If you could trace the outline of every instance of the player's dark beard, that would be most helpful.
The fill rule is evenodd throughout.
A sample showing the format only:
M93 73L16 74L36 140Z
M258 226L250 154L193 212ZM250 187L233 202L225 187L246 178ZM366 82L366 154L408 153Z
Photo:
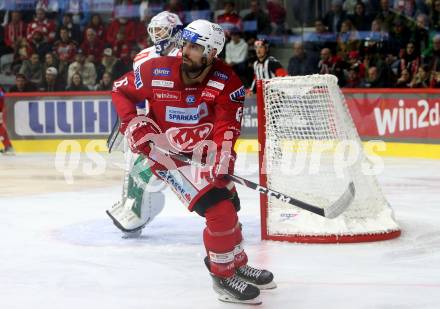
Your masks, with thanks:
M207 66L207 59L204 57L201 64L196 64L191 60L187 57L183 56L186 60L191 62L191 64L186 63L182 63L182 69L188 77L192 78L196 78L201 75Z

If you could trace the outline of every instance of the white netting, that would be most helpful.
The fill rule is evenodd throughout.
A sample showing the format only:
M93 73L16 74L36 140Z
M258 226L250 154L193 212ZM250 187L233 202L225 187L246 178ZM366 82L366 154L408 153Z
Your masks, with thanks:
M372 166L364 154L360 140L349 113L343 96L337 85L337 79L332 75L312 75L304 76L276 78L263 81L263 86L266 124L265 157L268 187L321 207L334 202L346 189L350 181L354 182L356 193L355 199L348 209L339 217L330 220L287 205L273 198L269 198L267 209L267 235L307 235L312 236L374 234L386 233L398 230L398 225L394 220L392 211L382 193L375 176L371 176Z

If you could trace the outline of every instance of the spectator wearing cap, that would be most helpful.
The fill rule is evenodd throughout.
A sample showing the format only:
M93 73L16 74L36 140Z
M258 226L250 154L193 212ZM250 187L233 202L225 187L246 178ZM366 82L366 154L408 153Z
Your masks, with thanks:
M97 79L98 81L102 79L104 73L108 72L111 75L109 76L113 76L113 69L115 64L117 60L112 54L112 49L110 48L105 48L103 52L102 60L101 61L96 67L97 75Z
M359 74L359 66L356 64L354 64L349 67L346 72L345 83L344 87L347 88L359 88L361 85L361 78Z
M241 30L242 28L242 22L241 18L237 13L235 10L235 5L234 1L225 1L224 4L224 13L218 16L216 20L216 24L217 23L224 29L226 37L228 38L230 37L230 33L232 29L237 29Z
M293 45L293 56L289 59L288 70L288 74L292 76L305 75L313 74L317 73L317 66L319 59L312 53L305 53L304 47L302 42L295 42Z
M258 34L270 34L272 29L270 19L268 15L260 6L258 0L252 0L249 7L251 12L244 16L243 21L243 30L246 35L252 35L256 36ZM250 22L256 22L256 29L248 30L246 25Z
M102 54L104 49L104 44L96 35L96 33L94 29L90 28L86 30L86 36L80 47L82 49L85 56L93 55L95 63L96 62L97 63L101 61Z
M265 40L256 40L254 43L257 60L253 63L254 75L254 79L252 84L250 88L250 91L256 92L256 81L263 79L269 79L274 77L278 77L287 76L288 74L279 61L274 57L269 55L269 43Z
M347 16L342 7L342 0L333 0L331 3L331 7L329 12L327 12L324 18L324 22L330 32L339 32L341 28L342 22L347 19Z
M54 67L48 67L45 72L45 77L43 81L39 86L39 91L46 92L54 92L65 91L65 85L58 77L58 70Z
M238 76L243 77L247 77L247 65L248 45L241 36L239 29L231 29L231 40L226 45L225 62L231 66Z
M74 73L71 77L70 81L70 85L65 89L68 91L88 91L91 89L85 85L84 85L81 74L77 73Z
M25 75L19 73L19 74L16 75L15 81L15 85L10 88L9 91L10 92L32 92L37 91L37 90L36 86L32 83L28 81Z
M27 36L28 40L32 40L34 36L34 31L39 31L43 36L42 40L46 42L52 42L55 40L56 32L56 25L54 21L47 18L46 15L46 11L43 6L36 9L36 15L33 21L28 24L27 29Z
M361 59L359 51L350 51L347 56L347 65L350 67L355 67L357 68L357 72L360 78L364 78L366 69L364 64L361 60Z
M6 24L4 31L5 36L4 41L5 45L10 48L14 52L15 52L21 39L26 37L27 26L22 20L21 11L11 11L11 21Z
M75 61L69 65L67 77L68 85L69 86L72 79L72 76L76 73L80 74L81 80L85 86L89 87L89 89L94 89L96 82L96 71L94 63L86 60L86 58L81 49L79 49L75 57Z
M41 83L43 79L43 65L40 60L39 56L37 53L33 53L30 58L29 60L25 60L22 64L21 69L20 67L19 73L24 75L28 81L29 81L37 85Z

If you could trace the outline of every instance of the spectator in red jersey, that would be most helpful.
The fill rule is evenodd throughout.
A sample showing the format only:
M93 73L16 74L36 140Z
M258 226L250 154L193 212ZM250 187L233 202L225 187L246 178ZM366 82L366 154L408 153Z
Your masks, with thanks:
M105 26L103 23L101 16L98 14L93 14L89 23L86 28L86 31L84 31L84 37L86 37L86 33L87 29L91 28L96 31L95 32L97 37L98 38L102 41L105 41Z
M3 148L0 152L4 154L11 154L14 152L7 132L6 125L6 116L4 100L4 92L2 88L0 86L0 140L3 144Z
M15 52L21 39L26 37L26 24L22 20L21 13L18 11L13 11L11 14L11 21L6 25L5 30L5 37L4 41L5 45L12 49Z
M74 57L76 53L77 47L77 43L69 37L68 30L67 28L63 27L61 27L59 31L59 35L60 39L54 43L54 50L60 62L65 64L66 63L70 63L74 61Z
M40 31L43 36L43 40L47 42L52 42L55 40L56 30L56 25L54 21L47 18L46 16L46 12L44 8L41 7L36 9L36 15L33 21L28 24L27 29L27 39L32 40L35 31Z
M118 33L123 35L126 44L130 44L136 41L136 26L134 22L124 17L119 17L112 21L109 26L106 35L106 42L113 46L117 43L117 37Z
M226 37L229 38L231 30L234 29L242 30L242 22L241 18L237 13L235 10L235 5L233 1L225 1L224 6L224 12L223 14L218 16L216 21L224 30Z
M102 54L104 47L104 43L97 37L96 32L94 29L90 28L86 30L86 36L80 47L83 51L85 56L92 55L94 58L94 62L98 62L101 60Z
M280 0L269 0L267 3L267 9L269 13L269 16L271 21L273 32L278 35L283 34L285 30L286 12L286 10Z

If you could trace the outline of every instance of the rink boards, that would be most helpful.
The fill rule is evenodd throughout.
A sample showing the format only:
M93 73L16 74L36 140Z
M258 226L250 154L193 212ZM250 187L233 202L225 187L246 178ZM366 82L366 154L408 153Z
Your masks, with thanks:
M105 141L116 120L116 115L108 92L67 92L63 93L40 93L6 94L7 113L6 124L16 152L53 152L60 151L79 152L106 151ZM412 157L440 159L440 104L438 99L440 91L432 89L427 90L385 89L364 90L360 89L343 89L347 105L362 141L379 140L386 144L375 151L376 155L384 156ZM243 111L242 128L242 135L236 146L237 152L258 152L257 131L258 126L256 100L252 97L246 99Z

